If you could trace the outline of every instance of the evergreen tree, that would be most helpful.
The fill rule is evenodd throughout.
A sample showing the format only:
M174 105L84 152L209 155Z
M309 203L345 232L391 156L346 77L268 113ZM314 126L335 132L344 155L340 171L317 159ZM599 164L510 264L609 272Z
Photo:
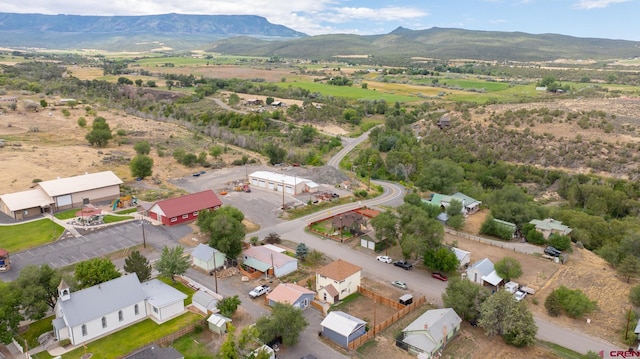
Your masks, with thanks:
M140 252L136 250L131 253L125 260L124 270L128 273L137 273L138 279L142 282L147 281L151 276L152 268L147 258L140 253Z

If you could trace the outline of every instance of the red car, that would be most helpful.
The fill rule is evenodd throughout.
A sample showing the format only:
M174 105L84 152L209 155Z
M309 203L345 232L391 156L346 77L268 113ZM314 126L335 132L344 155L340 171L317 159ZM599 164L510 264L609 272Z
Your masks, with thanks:
M438 272L434 272L433 274L432 272L432 277L439 280L443 281L447 281L448 280L446 276Z

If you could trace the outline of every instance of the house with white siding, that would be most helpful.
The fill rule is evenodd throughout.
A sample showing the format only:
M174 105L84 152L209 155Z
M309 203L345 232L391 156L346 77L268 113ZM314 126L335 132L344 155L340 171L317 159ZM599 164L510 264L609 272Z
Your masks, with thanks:
M55 336L58 340L69 339L73 345L83 344L112 333L148 318L161 323L173 318L185 312L184 307L184 300L187 296L174 288L155 279L141 284L136 274L132 273L73 293L65 282L61 282L58 288L59 297L54 310L56 318L53 322Z
M319 269L316 274L316 291L320 300L330 303L335 303L341 300L351 294L357 292L361 282L361 276L362 268L348 262L339 259Z

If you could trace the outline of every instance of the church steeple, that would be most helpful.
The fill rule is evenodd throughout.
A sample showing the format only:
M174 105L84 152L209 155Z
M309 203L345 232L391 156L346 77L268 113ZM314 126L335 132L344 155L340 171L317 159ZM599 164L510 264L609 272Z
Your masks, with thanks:
M63 301L69 300L70 298L70 288L66 282L62 279L58 287L58 291L59 299Z

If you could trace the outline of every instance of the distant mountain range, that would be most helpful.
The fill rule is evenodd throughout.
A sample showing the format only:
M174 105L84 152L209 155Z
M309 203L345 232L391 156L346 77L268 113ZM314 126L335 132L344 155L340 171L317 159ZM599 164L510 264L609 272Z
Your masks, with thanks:
M219 39L237 36L246 36L267 39L288 39L308 36L285 26L273 24L262 17L249 15L193 15L171 14L140 16L91 16L0 13L0 46L11 47L35 47L55 49L67 49L94 48L119 51L128 50L144 51L146 47L157 47L159 42L166 46L177 49L189 49Z
M353 35L321 35L275 42L268 42L245 37L220 40L213 43L205 50L241 55L293 57L319 58L352 57L356 55L367 55L377 59L374 63L389 63L408 60L413 57L419 57L441 59L459 59L529 61L555 60L561 58L598 60L616 58L631 58L640 56L640 42L591 38L583 38L554 34L537 35L518 32L479 31L436 27L424 30L412 30L400 27L388 34L363 36Z
M640 42L633 41L575 37L555 34L544 34L538 35L516 32L477 31L446 28L434 28L423 30L412 30L400 27L388 34L362 36L347 34L310 36L281 25L272 24L262 17L247 15L189 15L173 14L138 16L89 16L0 13L0 47L22 48L75 49L95 49L107 51L193 50L198 49L227 54L292 58L324 59L358 57L371 59L371 63L406 63L415 57L443 59L459 59L529 61L555 60L560 58L601 60L615 58L632 58L640 56Z

